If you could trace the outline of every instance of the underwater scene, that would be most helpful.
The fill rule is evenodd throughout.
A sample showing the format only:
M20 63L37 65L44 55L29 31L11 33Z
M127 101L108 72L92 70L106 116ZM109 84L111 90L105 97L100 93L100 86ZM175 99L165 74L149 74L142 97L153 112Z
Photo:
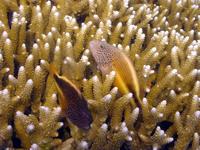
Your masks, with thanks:
M200 0L0 0L0 150L200 150Z

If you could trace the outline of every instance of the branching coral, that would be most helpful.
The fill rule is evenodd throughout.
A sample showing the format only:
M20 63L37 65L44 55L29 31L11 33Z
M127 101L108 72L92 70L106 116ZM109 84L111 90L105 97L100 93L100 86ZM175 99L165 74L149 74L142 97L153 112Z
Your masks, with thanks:
M164 148L181 150L186 149L199 149L200 120L200 96L200 2L196 0L170 0L166 1L160 0L156 1L136 0L132 1L126 0L30 0L0 0L0 128L0 148L53 149L64 149L66 145L70 149L122 149L126 146L130 149L160 149ZM90 40L103 40L115 46L130 59L136 71L140 86L140 97L142 106L130 102L138 98L132 93L123 94L113 84L117 73L112 71L105 76L101 73L89 50L89 44ZM49 74L49 64L56 66L58 73L68 78L81 92L87 101L93 117L93 122L89 131L84 131L78 128L70 122L60 112L59 96L54 80ZM16 144L18 140L22 144Z
M60 115L61 109L60 107L54 108L54 110L50 110L49 108L44 106L40 106L39 114L39 118L38 119L35 115L31 115L27 116L21 112L17 110L15 117L15 125L17 134L20 138L25 148L29 148L35 144L39 147L44 149L48 149L57 145L62 142L61 141L60 139L53 138L58 136L57 130L64 124L61 122L57 122L58 120L58 116Z

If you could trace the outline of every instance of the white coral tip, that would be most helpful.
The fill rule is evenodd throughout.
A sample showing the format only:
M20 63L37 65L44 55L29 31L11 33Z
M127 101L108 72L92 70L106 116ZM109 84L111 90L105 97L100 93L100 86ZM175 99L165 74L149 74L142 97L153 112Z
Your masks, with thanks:
M156 113L157 111L157 110L154 106L151 110L151 113Z
M105 133L108 129L108 126L105 122L104 124L102 124L101 128Z
M162 107L165 107L167 103L167 102L168 101L164 100L160 103Z
M121 128L126 127L126 122L122 122L121 127L123 127Z
M114 87L111 91L113 92L111 93L117 93L118 91L118 87Z
M197 118L200 119L200 111L197 111L194 113Z
M126 140L130 142L131 140L132 142L132 137L131 136L127 136L126 139Z
M18 117L23 115L24 114L20 111L17 111L16 113L16 117L17 115Z
M138 116L139 112L139 108L137 106L133 111L134 116Z
M123 133L127 134L128 132L128 128L126 127L122 127L122 130L121 128L122 133Z
M98 77L96 75L92 78L94 82L98 81Z
M33 85L33 81L34 80L30 79L28 80L27 81L28 86L29 85Z
M59 122L59 127L61 127L65 124L63 122Z
M8 131L12 131L12 129L13 129L11 125L8 125L7 128Z
M173 141L175 139L171 137L169 138L167 138L167 142L169 143Z
M33 132L35 128L34 124L29 124L26 129L26 132L29 133Z
M85 141L81 141L79 145L80 147L80 148L84 149L88 149L88 143Z
M30 150L39 150L39 146L38 145L34 143L34 144L31 145Z
M142 101L145 106L148 102L147 103L147 98L144 97Z
M176 117L180 117L180 112L177 111L175 114Z
M116 72L115 71L111 71L110 74L110 75L114 77L116 74Z
M45 106L40 106L40 109L46 112L50 111L49 110L49 108Z
M106 94L108 95L104 96L103 100L105 101L103 102L108 102L109 104L110 100L111 102L112 96L111 94Z
M127 96L128 98L132 98L133 94L134 93L128 93Z
M55 112L59 114L60 114L62 110L61 107L57 107L53 109L55 110ZM48 107L47 106L47 108L48 108Z

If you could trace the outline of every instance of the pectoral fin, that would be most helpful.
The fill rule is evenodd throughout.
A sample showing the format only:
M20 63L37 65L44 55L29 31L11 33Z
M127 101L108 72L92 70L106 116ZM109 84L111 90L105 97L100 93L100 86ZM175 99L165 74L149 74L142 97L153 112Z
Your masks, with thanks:
M119 91L123 94L128 94L130 92L126 84L122 78L119 73L116 73L116 75L114 83L115 86L118 87Z
M60 86L59 84L62 80L62 82L65 82L65 80L59 78L61 77L59 76L57 71L54 65L52 64L50 64L49 68L49 72L53 79L56 81L55 84L58 91L60 97L59 100L60 105L63 111L63 112L67 109L68 105L68 100L66 99ZM60 81L60 82L56 82L58 81Z
M121 74L116 73L116 75L114 83L115 86L118 87L119 90L122 94L126 94L130 93L129 89L126 83L125 83L123 78L121 78L123 77L119 75ZM135 102L133 100L129 101L131 102L132 106L135 106Z

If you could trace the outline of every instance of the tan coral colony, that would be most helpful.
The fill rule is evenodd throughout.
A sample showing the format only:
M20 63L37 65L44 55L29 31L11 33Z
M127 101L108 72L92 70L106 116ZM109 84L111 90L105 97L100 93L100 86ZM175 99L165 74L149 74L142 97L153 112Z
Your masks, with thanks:
M0 149L16 149L45 150L53 149L68 150L158 150L164 149L175 150L200 150L200 7L200 0L77 0L0 0ZM104 41L119 50L131 63L135 70L139 88L138 97L134 90L127 88L129 92L125 93L121 92L119 84L115 84L118 72L114 69L103 75L89 48L92 40ZM54 80L50 74L49 69L50 65L54 65L59 75L68 79L73 86L87 102L88 109L92 116L92 122L86 131L77 126L64 114L60 102L61 96ZM123 77L120 83L127 83ZM75 117L76 121L82 119ZM77 114L72 111L72 116ZM140 102L137 102L139 96Z

